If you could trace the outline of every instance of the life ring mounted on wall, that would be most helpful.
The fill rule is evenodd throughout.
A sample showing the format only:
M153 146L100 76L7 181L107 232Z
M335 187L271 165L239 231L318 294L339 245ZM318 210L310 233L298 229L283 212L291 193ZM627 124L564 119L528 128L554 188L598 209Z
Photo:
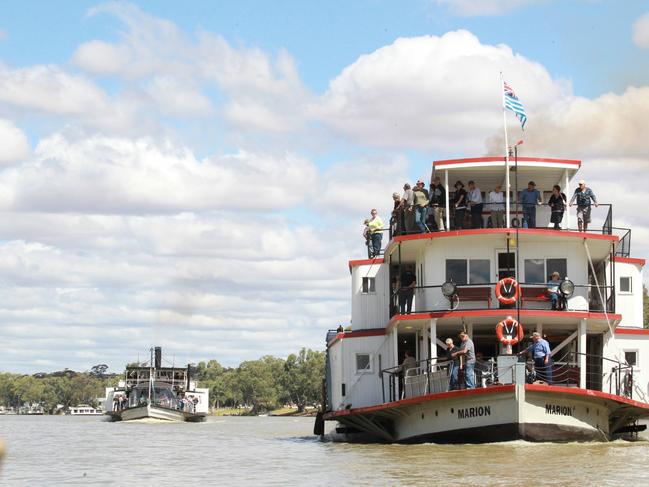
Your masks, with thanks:
M524 337L524 333L523 326L517 321L511 317L507 317L507 318L499 322L496 327L496 334L500 343L505 346L511 345L515 345L521 341Z
M515 279L510 277L502 278L496 285L495 292L497 298L500 303L507 305L511 305L515 303L520 296L520 287L518 283Z

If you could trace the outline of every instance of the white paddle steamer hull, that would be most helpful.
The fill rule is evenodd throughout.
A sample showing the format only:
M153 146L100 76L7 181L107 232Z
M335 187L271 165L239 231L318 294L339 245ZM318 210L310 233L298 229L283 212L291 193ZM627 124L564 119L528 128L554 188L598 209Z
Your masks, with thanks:
M178 410L165 408L152 405L142 405L121 410L108 412L109 417L114 421L130 421L135 420L150 419L162 421L183 422L198 422L205 421L206 417L206 413L191 413Z
M574 388L539 385L505 386L431 394L372 407L346 410L328 414L324 419L336 419L344 427L332 434L332 440L349 441L381 441L407 443L479 443L518 440L541 442L606 441L614 438L617 430L638 418L649 415L649 408L645 404L604 393Z

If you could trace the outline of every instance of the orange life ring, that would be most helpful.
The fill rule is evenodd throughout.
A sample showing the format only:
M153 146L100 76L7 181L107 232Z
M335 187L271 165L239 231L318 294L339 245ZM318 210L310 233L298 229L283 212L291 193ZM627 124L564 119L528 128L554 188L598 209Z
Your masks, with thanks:
M504 345L515 345L523 339L524 335L524 331L521 324L511 317L507 317L507 318L498 323L496 327L496 334L500 342ZM509 339L505 336L510 336L513 337Z
M514 278L509 277L501 279L496 285L495 292L498 301L503 304L508 305L514 304L518 299L520 295L520 286ZM504 287L508 294L513 293L510 297L503 296L502 292Z

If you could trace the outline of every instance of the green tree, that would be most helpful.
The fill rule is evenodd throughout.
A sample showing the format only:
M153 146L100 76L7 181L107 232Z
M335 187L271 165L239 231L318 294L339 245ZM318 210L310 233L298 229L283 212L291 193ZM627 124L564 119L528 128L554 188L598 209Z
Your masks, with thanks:
M240 392L243 403L252 406L251 414L255 414L275 408L277 406L280 395L280 382L283 366L283 360L270 356L264 356L262 359L242 362L237 370L236 377L236 387Z
M284 372L282 376L282 384L291 401L296 404L299 412L303 412L308 404L313 405L319 403L321 398L322 383L324 376L325 353L302 348L297 355L293 354L289 355L284 365Z

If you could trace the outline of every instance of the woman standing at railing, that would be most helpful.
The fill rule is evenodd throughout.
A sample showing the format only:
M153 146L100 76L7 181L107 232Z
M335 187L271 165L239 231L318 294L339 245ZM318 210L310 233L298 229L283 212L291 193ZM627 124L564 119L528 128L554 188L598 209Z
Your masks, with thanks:
M447 348L445 352L446 353L446 357L449 362L449 373L450 379L449 386L449 390L455 390L459 389L458 379L458 375L460 367L460 357L455 353L460 350L454 344L453 340L451 338L447 338L445 341Z
M548 202L551 209L551 221L554 225L554 229L561 230L561 224L563 216L567 203L566 195L562 193L559 185L555 185L553 188L553 192Z

